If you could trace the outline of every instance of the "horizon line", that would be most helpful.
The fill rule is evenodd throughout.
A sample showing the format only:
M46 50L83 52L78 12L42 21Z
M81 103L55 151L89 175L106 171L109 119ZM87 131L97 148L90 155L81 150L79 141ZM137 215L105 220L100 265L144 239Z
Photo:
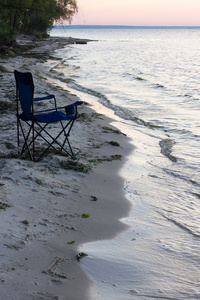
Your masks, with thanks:
M89 25L83 24L56 24L52 27L59 27L57 26L64 27L124 27L141 28L200 28L200 25L101 25L87 24Z

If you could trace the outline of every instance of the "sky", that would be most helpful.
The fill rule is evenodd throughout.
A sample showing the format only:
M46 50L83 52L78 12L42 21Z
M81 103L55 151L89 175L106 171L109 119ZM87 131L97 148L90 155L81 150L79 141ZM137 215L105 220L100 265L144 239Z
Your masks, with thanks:
M200 26L200 0L96 0L77 0L79 8L79 13L74 18L71 25L119 25L142 26Z

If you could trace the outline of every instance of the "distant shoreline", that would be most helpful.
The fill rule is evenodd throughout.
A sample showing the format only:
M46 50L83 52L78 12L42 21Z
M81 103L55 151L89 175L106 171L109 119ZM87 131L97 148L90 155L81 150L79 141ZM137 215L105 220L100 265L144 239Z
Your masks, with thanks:
M200 29L200 26L136 26L118 25L56 25L52 28L57 28L78 29Z

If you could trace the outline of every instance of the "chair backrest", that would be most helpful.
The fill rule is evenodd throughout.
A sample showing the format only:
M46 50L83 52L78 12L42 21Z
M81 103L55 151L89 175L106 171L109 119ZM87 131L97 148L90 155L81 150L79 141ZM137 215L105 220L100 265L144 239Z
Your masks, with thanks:
M30 118L31 114L31 107L33 103L34 85L32 75L30 72L23 73L15 70L14 73L15 78L16 82L17 100L18 101L20 101L22 111L25 118Z

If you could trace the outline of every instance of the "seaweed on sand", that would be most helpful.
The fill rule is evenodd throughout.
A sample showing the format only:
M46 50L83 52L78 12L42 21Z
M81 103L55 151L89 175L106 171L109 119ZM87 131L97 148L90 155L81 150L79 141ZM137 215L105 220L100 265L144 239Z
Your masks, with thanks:
M80 253L76 255L76 258L78 261L82 258L88 256L88 254L84 252L80 252Z
M4 210L9 207L10 207L10 205L1 201L0 202L0 211L3 210Z
M104 131L104 133L107 133L112 132L120 135L121 134L125 135L126 137L126 134L122 133L120 130L111 128L109 127L103 127Z
M12 111L16 110L16 104L15 102L11 102L5 101L0 100L0 113L4 113L8 111Z
M114 141L109 141L111 142L107 142L113 146L121 147L120 146L120 144L118 142Z
M122 160L123 156L124 155L117 154L115 155L111 155L110 157L106 157L100 158L90 159L89 162L92 163L96 164L108 161L109 162L113 161L114 160Z
M84 173L89 173L90 170L91 172L92 166L88 164L84 164L76 161L71 161L72 160L68 161L64 161L60 162L61 167L64 167L62 168L72 170Z

